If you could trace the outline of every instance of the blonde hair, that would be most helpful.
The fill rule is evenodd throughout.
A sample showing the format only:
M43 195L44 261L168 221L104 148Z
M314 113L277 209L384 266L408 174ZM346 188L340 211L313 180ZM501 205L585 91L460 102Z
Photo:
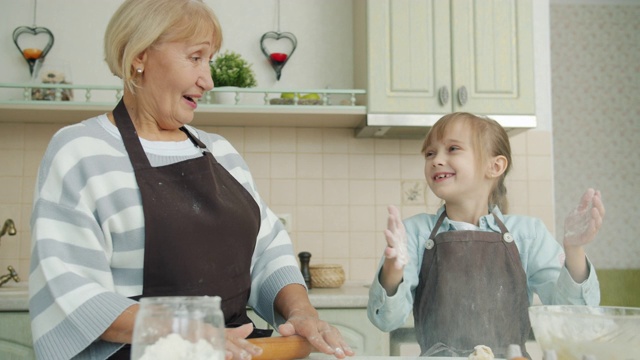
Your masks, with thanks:
M220 48L222 41L222 31L218 20L213 10L201 0L127 0L116 10L109 23L105 33L104 42L105 60L113 74L124 80L124 85L134 94L136 85L136 71L132 65L135 58L140 54L152 46L166 42L177 41L185 41L210 36L216 53Z
M462 122L471 129L472 139L472 146L475 153L476 163L480 168L485 168L485 164L493 157L498 156L504 156L507 160L507 165L505 170L494 184L488 200L489 207L498 206L505 214L508 210L507 190L504 183L506 177L512 166L512 161L510 144L508 135L502 126L493 119L463 112L458 112L446 115L439 119L430 130L423 143L421 151L424 154L427 148L444 137L447 130L454 124Z

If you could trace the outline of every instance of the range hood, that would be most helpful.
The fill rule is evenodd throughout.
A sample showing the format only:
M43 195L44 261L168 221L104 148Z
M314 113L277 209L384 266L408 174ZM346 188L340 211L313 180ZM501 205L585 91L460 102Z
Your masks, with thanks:
M369 113L354 131L357 138L385 138L408 139L423 139L435 122L446 114L385 114ZM510 135L529 129L536 128L536 115L487 115L502 125Z

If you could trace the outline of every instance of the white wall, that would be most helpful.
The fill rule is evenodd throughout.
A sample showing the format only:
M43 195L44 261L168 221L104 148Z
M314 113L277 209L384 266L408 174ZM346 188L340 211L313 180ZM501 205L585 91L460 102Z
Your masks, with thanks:
M353 88L352 1L332 0L298 1L294 0L205 0L216 12L222 24L224 37L223 49L229 49L240 53L252 63L257 76L258 87L269 88ZM45 62L67 62L71 69L74 84L94 84L117 85L121 84L119 79L111 75L103 59L103 39L104 31L111 16L122 2L121 0L37 0L37 10L36 25L50 29L55 37L55 42ZM27 82L30 78L27 64L12 41L12 33L18 26L33 26L33 14L34 0L0 0L0 35L0 61L0 82ZM275 80L275 73L260 49L259 40L266 31L278 31L277 10L277 1L280 1L280 31L292 32L297 38L298 46L290 61L285 65L280 82ZM22 44L29 35L23 35L18 42Z

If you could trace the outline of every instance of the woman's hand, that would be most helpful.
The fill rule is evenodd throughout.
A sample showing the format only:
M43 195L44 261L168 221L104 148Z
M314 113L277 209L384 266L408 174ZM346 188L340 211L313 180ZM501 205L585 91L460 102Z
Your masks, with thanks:
M593 241L602 224L605 211L601 198L600 192L593 189L588 189L583 195L579 204L565 219L564 230L564 247L576 247L583 246Z
M283 336L299 335L307 339L312 346L318 351L334 356L339 359L354 355L353 351L343 338L338 329L319 319L318 311L311 304L304 286L297 284L290 284L281 289L276 297L275 304L276 311L282 315L287 321L278 327L278 332Z
M386 259L393 262L394 267L399 270L403 269L409 260L408 256L406 232L401 217L399 210L395 206L391 205L387 208L389 213L388 220L388 227L384 232L387 243L387 247L384 252L384 255Z
M278 331L282 336L290 336L296 334L305 337L314 348L326 354L334 355L337 359L342 359L348 356L353 356L354 352L344 340L338 329L319 319L317 315L301 311L295 312L288 318L287 322L279 326Z
M226 354L225 359L228 360L235 359L240 360L249 359L253 356L258 356L262 354L262 349L246 340L246 337L250 335L253 330L253 324L248 323L236 328L228 328L225 330L226 344Z

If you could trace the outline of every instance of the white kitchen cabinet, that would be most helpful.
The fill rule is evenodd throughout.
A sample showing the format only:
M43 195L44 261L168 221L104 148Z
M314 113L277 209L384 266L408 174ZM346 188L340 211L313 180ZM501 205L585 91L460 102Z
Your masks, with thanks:
M0 312L0 359L7 360L22 360L35 359L35 354L33 350L29 313L26 311L14 311L9 312Z
M339 308L334 309L318 309L320 318L328 322L339 329L345 340L358 355L379 356L389 354L389 334L383 332L377 328L368 320L366 308Z
M366 89L368 114L445 114L456 110L491 115L535 115L533 35L533 12L531 0L425 0L417 1L395 0L354 1L355 54L355 86Z

